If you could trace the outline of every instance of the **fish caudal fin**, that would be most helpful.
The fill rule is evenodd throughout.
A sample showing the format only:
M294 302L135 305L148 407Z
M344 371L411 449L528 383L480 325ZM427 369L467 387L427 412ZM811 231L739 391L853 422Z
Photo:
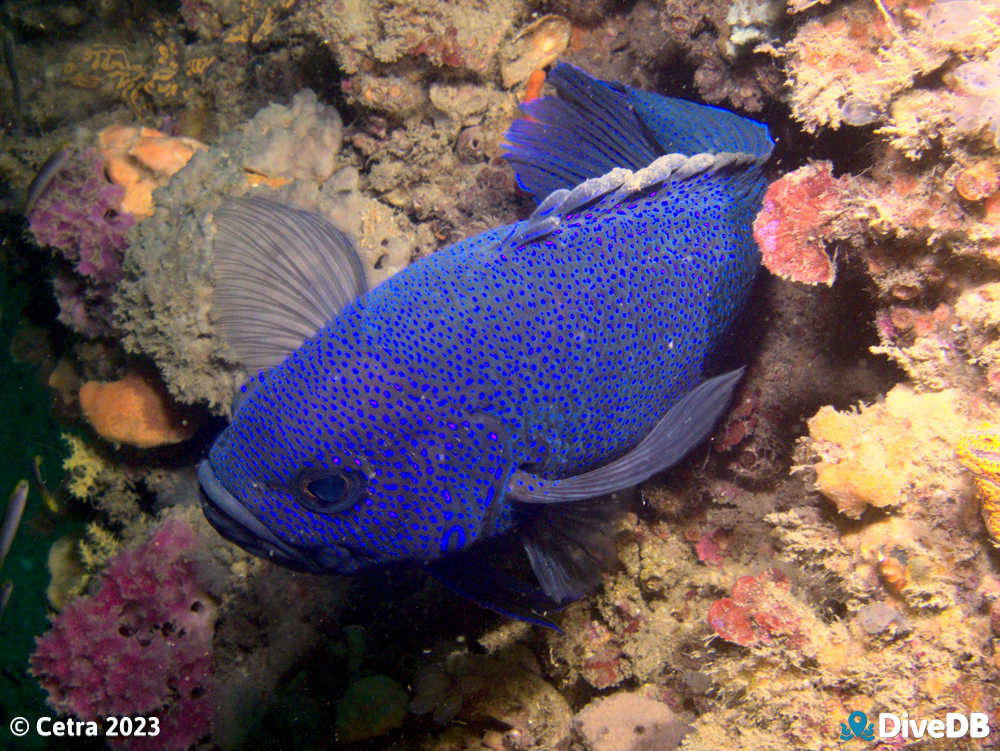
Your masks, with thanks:
M363 266L349 238L319 215L258 198L231 199L215 212L214 269L216 284L213 301L217 324L251 375L275 366L367 290Z
M636 485L676 464L691 450L705 439L730 402L733 392L745 369L740 368L704 381L679 399L654 426L646 436L626 454L602 466L576 476L548 481L521 471L513 473L506 494L514 500L523 503L558 505L581 500L616 492Z
M555 190L573 188L583 181L603 175L618 167L639 171L664 154L679 154L687 156L728 152L744 154L763 162L769 155L773 144L764 125L719 108L644 92L616 83L601 81L568 64L558 63L552 68L548 81L557 89L558 97L545 97L523 104L521 108L527 117L515 121L507 132L505 157L514 166L520 186L534 195L539 202Z

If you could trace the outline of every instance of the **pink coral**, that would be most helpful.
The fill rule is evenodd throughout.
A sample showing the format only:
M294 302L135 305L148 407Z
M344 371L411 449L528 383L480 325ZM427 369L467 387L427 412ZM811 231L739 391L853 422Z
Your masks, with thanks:
M790 586L786 577L778 571L768 570L755 577L751 576L740 577L733 586L732 596L720 599L709 608L708 621L713 630L725 640L745 646L752 646L773 643L778 637L792 646L801 646L805 639L799 619L786 599Z
M723 562L728 546L727 536L724 530L718 529L713 529L700 537L695 546L695 550L699 560L700 561L709 565L720 566Z
M60 320L86 336L105 334L110 329L112 309L111 296L122 276L121 263L126 246L125 233L136 223L133 216L118 209L125 189L111 183L105 175L103 160L93 148L70 157L37 200L28 217L31 230L39 244L52 248L63 265L56 275L55 292L61 308Z
M210 651L216 611L198 584L194 565L186 556L195 547L195 535L186 521L169 519L139 548L119 554L104 573L99 592L75 600L53 619L52 629L37 639L37 648L31 659L31 671L48 693L51 707L84 720L102 720L108 715L158 716L160 732L154 737L122 739L121 748L183 751L211 731L213 680Z
M797 282L832 285L835 277L835 268L825 249L822 238L829 222L842 212L841 181L832 177L832 164L828 161L812 163L786 175L770 185L765 195L762 209L754 223L754 236L762 253L764 266L775 275Z

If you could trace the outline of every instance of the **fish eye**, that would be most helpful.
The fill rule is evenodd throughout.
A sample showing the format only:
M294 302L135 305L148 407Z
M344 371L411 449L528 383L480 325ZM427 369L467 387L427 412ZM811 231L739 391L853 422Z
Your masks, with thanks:
M330 471L306 471L300 474L297 483L301 503L308 509L323 514L332 514L344 511L356 505L365 496L365 474L348 469L337 469Z

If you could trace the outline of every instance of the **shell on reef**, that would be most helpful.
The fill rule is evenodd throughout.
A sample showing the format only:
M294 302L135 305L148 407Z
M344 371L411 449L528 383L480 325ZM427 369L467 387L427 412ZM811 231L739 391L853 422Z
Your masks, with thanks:
M561 16L550 14L540 18L518 33L505 52L504 59L501 65L501 72L503 87L509 89L527 80L533 72L554 62L568 47L572 28L569 20Z
M989 197L1000 190L1000 175L994 162L987 160L983 160L959 171L955 178L955 188L961 197L970 201L979 201Z

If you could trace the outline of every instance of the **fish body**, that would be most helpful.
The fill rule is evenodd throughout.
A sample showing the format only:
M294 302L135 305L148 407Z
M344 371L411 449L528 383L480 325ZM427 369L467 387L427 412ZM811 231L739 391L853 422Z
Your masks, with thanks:
M494 536L522 529L530 562L550 602L560 604L580 596L591 565L581 553L595 534L594 506L584 499L635 483L662 469L663 456L681 455L703 438L729 398L735 377L703 380L704 361L745 302L760 262L750 229L764 186L761 168L772 144L763 126L713 108L666 99L594 79L561 64L552 73L561 97L536 100L507 136L521 184L541 201L531 218L465 239L420 261L349 303L284 359L259 373L200 469L208 516L220 530L249 549L302 569L342 572L393 561L444 562ZM299 213L258 203L237 208L221 221L236 247L267 211L283 227L294 227ZM693 115L717 117L736 134L712 154L699 149L718 134L686 134L681 121ZM233 322L233 338L252 351L260 333ZM230 322L246 320L238 300L245 286L221 297L234 309ZM454 579L457 567L437 569L441 579ZM662 113L664 101L680 112ZM450 581L468 595L469 585Z

